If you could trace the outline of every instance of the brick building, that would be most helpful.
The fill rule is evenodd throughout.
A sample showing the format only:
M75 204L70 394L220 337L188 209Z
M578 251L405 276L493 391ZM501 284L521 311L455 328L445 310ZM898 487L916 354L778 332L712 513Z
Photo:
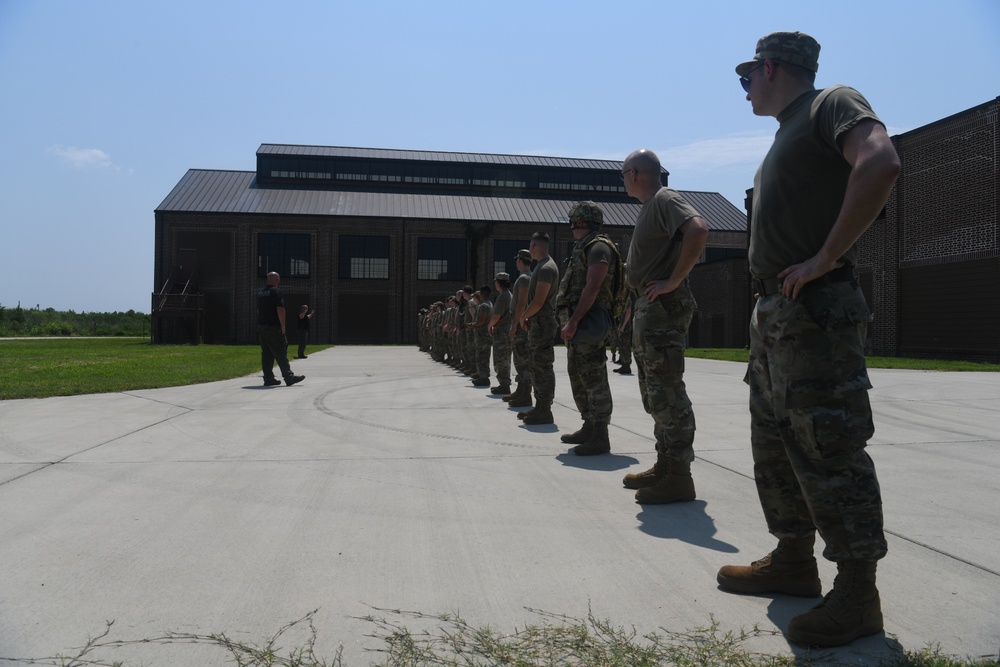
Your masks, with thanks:
M257 153L257 171L189 170L155 211L154 321L153 339L157 342L255 343L255 295L269 269L280 272L288 313L295 314L303 302L317 308L310 339L317 343L415 343L417 311L466 285L491 285L497 271L516 273L512 259L536 231L547 231L553 240L552 256L561 263L574 241L565 216L573 202L587 198L598 202L605 211L605 230L626 252L640 204L626 195L620 176L622 162L544 157L262 144ZM691 345L742 346L746 338L747 306L745 273L746 217L718 193L683 192L711 227L705 265L719 264L692 277L700 307Z
M1000 223L998 219L998 146L998 118L1000 98L892 138L903 168L883 214L860 240L860 279L875 316L869 335L869 351L875 355L1000 361Z

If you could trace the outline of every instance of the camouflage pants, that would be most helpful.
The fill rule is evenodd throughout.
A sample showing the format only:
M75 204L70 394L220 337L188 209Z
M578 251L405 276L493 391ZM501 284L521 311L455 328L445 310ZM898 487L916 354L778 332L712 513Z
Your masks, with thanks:
M513 362L516 374L515 380L519 384L524 383L531 384L530 361L530 353L528 345L528 333L519 327L518 327L512 341L512 350Z
M492 337L489 333L485 325L474 329L475 351L475 358L476 376L483 379L490 378L490 357L492 346Z
M757 489L770 532L779 538L807 536L818 530L826 545L824 556L832 561L880 559L886 552L880 491L873 463L864 449L874 430L868 392L871 387L866 368L863 345L870 314L859 286L852 281L807 287L795 301L776 294L760 298L752 315L750 360L746 380L750 386L751 440Z
M574 400L583 420L590 423L609 424L613 409L613 401L608 381L606 348L603 343L575 343L571 340L567 344L567 368Z
M537 403L550 405L553 401L555 389L554 356L554 341L558 326L554 316L550 315L537 315L529 320L528 344L531 378L535 398Z
M476 368L476 353L475 334L473 329L462 329L462 347L460 351L460 355L465 365Z
M498 322L494 329L492 354L494 371L500 386L509 386L511 381L510 366L511 368L511 339L509 335L509 323Z
M619 339L618 351L618 357L619 361L622 366L631 366L632 360L632 346L633 328L632 317L626 323L623 331L617 334Z
M654 435L658 454L688 462L694 461L693 443L695 430L695 419L683 378L686 337L696 304L686 283L672 293L662 296L651 302L642 294L637 298L633 326L633 347L637 366L639 385L644 408L654 418Z

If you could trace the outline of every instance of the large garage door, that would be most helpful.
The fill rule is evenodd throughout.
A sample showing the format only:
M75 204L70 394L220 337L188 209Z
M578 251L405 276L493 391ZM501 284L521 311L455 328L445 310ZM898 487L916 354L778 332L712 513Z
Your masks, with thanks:
M899 330L900 352L903 356L938 356L946 358L996 357L1000 352L1000 259L988 259L900 269L900 326Z

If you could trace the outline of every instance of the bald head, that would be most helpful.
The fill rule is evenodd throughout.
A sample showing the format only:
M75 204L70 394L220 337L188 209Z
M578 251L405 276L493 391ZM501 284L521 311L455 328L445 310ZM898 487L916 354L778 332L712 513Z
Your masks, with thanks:
M661 178L661 165L658 157L653 151L646 149L640 149L630 153L623 163L622 176L625 186L628 195L635 198L644 203L662 187Z
M645 174L654 174L658 180L660 176L661 168L661 164L657 155L652 151L648 149L640 149L631 153L625 160L624 165L625 169L634 169L639 172Z
M276 272L269 272L267 275L267 284L271 286L275 286L279 285L280 281L280 275Z

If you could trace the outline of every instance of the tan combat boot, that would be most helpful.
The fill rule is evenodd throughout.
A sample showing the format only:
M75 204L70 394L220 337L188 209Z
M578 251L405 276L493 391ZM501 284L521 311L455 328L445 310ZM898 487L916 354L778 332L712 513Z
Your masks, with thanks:
M533 405L532 392L532 387L529 383L525 385L519 385L518 389L520 390L521 386L525 386L523 393L518 397L507 401L510 407L527 407Z
M624 487L631 489L638 489L655 485L663 477L667 474L667 465L665 457L658 454L657 462L648 470L638 473L627 474L622 481Z
M554 418L551 411L551 402L545 403L539 402L533 410L526 413L522 421L525 424L534 425L554 424Z
M575 432L561 435L561 442L571 444L581 444L586 442L592 435L594 428L594 424L589 421L584 421L582 428Z
M748 566L727 565L718 570L717 581L720 587L727 591L744 594L759 594L778 593L803 597L815 597L821 594L821 584L818 573L817 562L813 554L815 533L805 537L780 539L777 548L763 558L753 562Z
M635 496L636 502L643 504L664 504L676 502L686 502L696 500L695 489L690 471L690 464L673 458L666 458L666 473L655 484L637 489Z
M523 395L525 386L524 383L518 383L513 393L503 396L502 400L505 402L518 399Z
M573 453L580 456L589 456L605 454L610 452L610 446L608 430L608 424L604 423L595 423L590 436L586 441L573 448Z
M858 638L878 633L883 630L883 619L878 591L875 584L876 561L849 560L838 562L838 572L833 588L816 607L790 621L787 635L788 639L802 646L834 647L847 644Z

